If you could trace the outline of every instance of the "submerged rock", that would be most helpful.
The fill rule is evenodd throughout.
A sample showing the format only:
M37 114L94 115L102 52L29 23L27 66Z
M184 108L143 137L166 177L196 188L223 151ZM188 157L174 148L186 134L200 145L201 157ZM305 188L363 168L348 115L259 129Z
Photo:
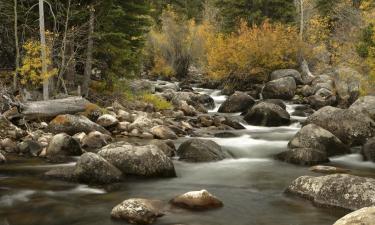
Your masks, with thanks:
M287 146L292 149L297 148L309 148L318 150L326 153L328 157L338 155L350 153L349 147L345 145L335 136L330 132L314 124L310 124L303 127L292 139Z
M309 169L309 170L314 172L321 173L333 174L338 173L347 173L351 171L348 169L341 168L337 167L330 166L316 165L318 166L314 166L310 168Z
M92 153L84 153L77 162L74 171L74 177L80 182L86 183L101 184L107 184L115 182L120 180L122 175L121 171L115 167L99 155Z
M195 210L205 210L218 208L223 207L223 203L215 196L210 193L206 190L202 190L200 191L196 191L188 192L182 195L180 195L172 199L171 202L174 205L179 207L184 208Z
M368 138L375 136L375 122L367 115L357 110L351 109L341 109L329 106L327 106L319 110L310 116L306 121L307 124L315 124L329 131L341 140L345 144L352 146L364 144Z
M375 179L361 177L345 174L335 174L320 177L304 176L298 178L287 188L286 193L294 194L313 201L317 205L325 207L336 207L351 210L357 210L361 208L375 205Z
M70 136L64 133L60 134L58 134L53 137L47 148L46 152L46 156L49 160L54 161L64 161L67 156L78 156L82 154L82 150L79 143L73 138Z
M106 146L100 150L98 154L122 171L124 174L140 176L151 177L175 177L176 175L173 163L171 159L166 155L158 147L154 145L138 146L133 146L129 144L120 142Z
M297 88L294 78L290 77L285 77L279 79L268 82L263 90L263 97L267 99L276 99L291 100L295 95Z
M260 102L262 103L257 104L245 115L244 120L250 124L252 125L265 126L271 127L278 126L289 125L291 121L290 122L290 117L289 113L278 105L270 103L264 102Z
M138 198L136 199L129 199L124 201L120 204L114 207L111 212L111 217L115 219L128 221L128 223L135 224L145 225L154 223L158 217L160 217L164 215L161 209L162 204L159 200L154 200L142 199Z
M186 141L180 145L177 151L178 157L179 155L179 160L183 161L194 162L206 162L219 161L224 159L228 157L227 156L223 151L220 145L219 145L215 142L210 140L196 139L191 139L187 141Z
M83 116L67 115L60 115L51 121L47 129L50 132L55 134L62 133L66 133L70 135L74 135L81 132L88 133L92 132L93 131L98 131L104 134L106 134L110 135L110 134L106 129L99 125L93 122L87 118Z
M243 92L236 92L228 98L220 107L217 112L224 113L232 113L243 112L254 105L255 103L255 99Z
M333 224L334 225L373 225L375 222L375 207L366 207L361 209L360 209L349 214L340 219Z
M306 166L317 165L323 163L329 162L329 159L326 153L322 151L316 149L308 148L296 148L280 153L275 156L276 159L289 163Z

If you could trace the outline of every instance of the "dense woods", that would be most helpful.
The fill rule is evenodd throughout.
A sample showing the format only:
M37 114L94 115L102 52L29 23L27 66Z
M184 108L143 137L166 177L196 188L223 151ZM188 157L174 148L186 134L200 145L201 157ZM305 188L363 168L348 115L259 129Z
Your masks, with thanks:
M115 224L256 225L302 224L307 225L375 225L375 0L0 0L0 225L111 225Z

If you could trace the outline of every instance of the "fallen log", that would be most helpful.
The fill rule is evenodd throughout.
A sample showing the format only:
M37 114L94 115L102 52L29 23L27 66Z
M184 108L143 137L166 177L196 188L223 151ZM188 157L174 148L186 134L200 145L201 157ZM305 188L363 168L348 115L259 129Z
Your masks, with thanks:
M7 119L11 120L16 119L34 120L41 119L39 120L47 119L51 119L59 115L64 114L75 114L80 112L84 112L92 104L87 100L81 97L67 97L69 98L57 99L53 100L41 101L30 102L20 103L18 107L18 112L9 113L5 113Z

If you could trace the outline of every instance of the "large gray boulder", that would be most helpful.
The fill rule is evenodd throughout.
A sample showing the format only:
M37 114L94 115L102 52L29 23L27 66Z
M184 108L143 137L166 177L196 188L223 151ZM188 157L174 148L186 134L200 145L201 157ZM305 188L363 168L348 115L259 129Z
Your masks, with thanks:
M215 142L210 140L196 139L191 139L187 141L186 141L180 145L177 151L177 155L179 156L179 160L191 162L206 162L219 161L224 159L227 158L226 152L225 154L222 149L220 145L219 145Z
M334 223L333 225L373 225L375 222L375 208L374 206L372 207L366 207L353 212L343 217Z
M54 136L50 142L47 148L46 152L46 156L49 160L54 161L63 161L69 156L78 156L82 154L82 150L79 143L72 137L67 134L63 133Z
M158 147L154 145L138 146L133 146L127 143L119 142L104 147L100 150L98 154L122 171L125 174L138 176L153 177L175 177L176 175L173 163L171 159L165 154Z
M122 175L122 172L111 164L106 160L100 156L96 154L92 153L84 153L77 162L75 168L74 173L74 177L80 182L92 184L107 184L119 181Z
M252 107L246 115L245 114L244 120L250 124L252 125L267 126L271 127L278 126L289 125L290 123L290 117L289 113L278 105L266 102L261 102Z
M287 188L286 192L295 195L311 200L317 205L325 207L336 207L351 210L357 210L364 207L375 206L375 179L361 177L345 174L335 174L320 177L304 176L298 178Z
M350 109L358 110L364 113L369 115L374 121L375 119L375 96L365 96L361 97L350 106Z
M297 88L294 78L290 77L286 77L268 82L265 86L262 93L264 98L267 99L276 99L291 100L295 95Z
M48 131L55 134L62 133L66 133L70 135L74 135L81 132L88 133L92 132L93 131L98 131L104 134L106 134L110 135L110 134L106 129L99 125L93 122L86 117L84 116L80 116L65 114L67 115L60 115L53 119L50 123L47 129L47 131Z
M293 164L304 166L308 166L317 165L329 162L329 159L326 152L311 148L296 148L283 152L281 152L274 157L278 160Z
M341 109L329 106L327 106L319 110L309 117L306 121L307 124L315 124L329 131L341 140L343 143L351 146L364 144L368 138L375 136L375 122L367 115L357 110L353 109Z
M330 132L314 124L310 124L303 127L292 139L287 146L291 149L298 148L309 148L318 150L326 153L328 157L332 156L345 154L350 153L349 147L344 144L335 136Z
M363 155L365 160L375 162L375 137L369 139L362 148L362 155Z
M220 107L218 111L218 112L223 113L232 113L243 112L247 110L247 109L251 107L255 104L255 99L243 92L236 92L228 98Z
M294 78L297 84L301 84L305 83L303 82L301 74L296 70L294 69L281 69L279 70L273 71L270 76L270 80L276 80L281 78L290 77Z
M158 218L164 215L161 209L163 205L161 201L155 200L142 199L136 198L138 199L129 199L124 201L118 205L113 208L111 212L111 218L119 220L123 220L129 223L134 224L146 225L154 223Z

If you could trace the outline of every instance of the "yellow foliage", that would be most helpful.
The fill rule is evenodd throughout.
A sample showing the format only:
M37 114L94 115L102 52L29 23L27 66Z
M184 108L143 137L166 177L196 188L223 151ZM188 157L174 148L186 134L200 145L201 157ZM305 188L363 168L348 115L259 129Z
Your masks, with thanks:
M168 101L167 101L161 97L151 94L143 94L140 99L141 101L152 104L158 110L167 110L172 108L172 104Z
M23 46L24 50L25 50L25 54L22 60L22 65L18 72L21 77L21 83L24 84L31 82L33 84L41 84L44 80L49 78L57 74L57 68L52 68L51 70L52 65L51 58L51 49L46 47L47 57L47 66L49 69L46 74L42 72L41 45L39 42L31 40L26 42Z
M266 74L271 71L282 68L293 68L298 65L297 60L298 53L303 47L298 38L298 34L296 28L281 24L272 24L267 21L259 26L254 25L250 27L244 22L241 23L238 32L227 36L220 34L207 38L206 49L207 47L207 72L212 76L216 78L225 78L229 76L234 76L241 79L260 74Z

